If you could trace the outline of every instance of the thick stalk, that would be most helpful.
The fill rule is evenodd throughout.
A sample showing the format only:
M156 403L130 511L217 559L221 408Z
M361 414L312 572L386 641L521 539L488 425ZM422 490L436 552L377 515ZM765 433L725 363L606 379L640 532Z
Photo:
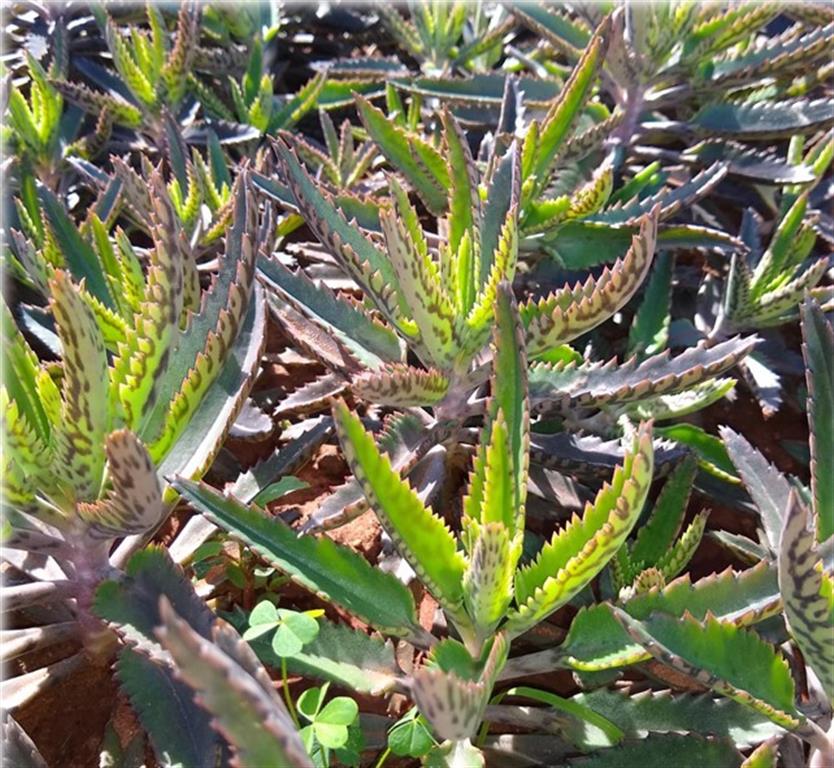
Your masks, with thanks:
M626 150L630 145L636 132L639 118L644 105L645 95L645 87L641 84L636 84L624 91L621 97L623 101L621 105L624 113L623 119L613 132L606 143L607 149L615 151L616 166L620 167L625 157Z

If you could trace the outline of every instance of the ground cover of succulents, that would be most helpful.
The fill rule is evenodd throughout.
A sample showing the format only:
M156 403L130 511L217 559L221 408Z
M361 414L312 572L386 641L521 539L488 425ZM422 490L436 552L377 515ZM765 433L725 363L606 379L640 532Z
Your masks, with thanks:
M567 766L575 767L821 768L834 765L834 216L834 9L827 3L578 2L202 3L7 2L3 4L2 613L2 765L6 768L214 768Z

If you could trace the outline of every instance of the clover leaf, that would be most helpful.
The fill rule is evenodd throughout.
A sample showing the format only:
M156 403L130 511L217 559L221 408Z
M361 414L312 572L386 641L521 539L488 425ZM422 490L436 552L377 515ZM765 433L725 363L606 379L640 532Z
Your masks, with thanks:
M249 628L242 634L245 640L250 641L274 630L271 644L276 655L283 658L297 655L304 646L316 638L319 628L316 618L322 614L321 610L301 612L278 608L267 599L255 606L249 617Z

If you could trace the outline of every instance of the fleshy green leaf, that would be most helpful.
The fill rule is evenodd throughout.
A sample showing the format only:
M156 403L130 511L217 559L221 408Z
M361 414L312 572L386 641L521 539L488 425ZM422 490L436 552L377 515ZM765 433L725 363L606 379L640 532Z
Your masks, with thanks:
M789 730L796 727L803 721L794 704L795 688L787 663L773 648L759 638L753 631L739 628L729 623L722 623L709 613L702 624L686 613L681 619L657 613L638 622L619 608L613 612L629 634L657 659L716 691L752 708Z
M776 739L760 744L742 763L741 768L776 768L778 755L778 742Z
M157 442L148 449L156 448L163 456L159 465L159 474L164 477L180 474L192 478L201 477L212 462L254 383L265 341L266 312L261 288L256 285L237 337L229 349L210 385L197 403L190 403L187 423L172 419L172 430L162 434L177 435L174 443L168 446ZM175 492L168 486L163 497L167 504L174 500Z
M335 624L322 619L317 637L306 645L288 661L288 668L294 672L324 679L361 693L380 695L394 687L400 675L391 642L341 624ZM278 660L271 655L263 657L272 664Z
M662 351L667 345L670 321L670 308L672 279L674 268L674 257L669 251L662 251L657 255L654 268L646 286L643 298L632 323L629 334L628 350L629 356L636 355L642 358Z
M517 145L514 141L504 155L497 159L491 174L486 180L486 197L482 204L482 214L480 226L479 270L478 274L477 289L482 291L488 282L497 258L501 241L507 229L508 218L514 208L517 216L520 190L520 153ZM513 271L509 270L498 279L512 279ZM515 266L515 252L511 257L512 270ZM492 312L492 301L486 310Z
M284 496L297 490L309 487L307 482L292 476L287 476L265 487L252 499L252 503L262 507Z
M599 751L593 757L571 760L569 766L579 768L643 768L654 765L687 765L720 766L728 768L737 768L741 763L741 757L729 740L710 740L690 735L686 736L674 734L653 734L645 739Z
M672 544L681 526L697 469L697 463L693 456L689 456L677 466L667 480L647 522L639 530L629 554L633 561L643 563L647 566L656 564Z
M516 573L516 598L519 608L508 618L508 630L517 633L523 632L567 602L600 571L623 543L639 516L652 479L653 457L650 425L643 423L635 435L622 467L616 468L612 481L601 489L593 502L586 505L582 519L576 516L544 546L534 562Z
M338 338L361 363L375 368L382 362L397 361L401 355L397 337L390 329L373 319L357 306L336 295L323 283L313 283L301 269L292 272L276 260L261 256L258 260L258 270L261 278L266 284L279 290L297 309Z
M184 235L159 172L155 170L150 181L151 199L151 229L155 246L151 253L151 262L148 272L145 296L124 343L120 344L113 368L113 387L128 427L138 432L143 424L145 415L151 411L156 401L158 380L165 372L178 331L185 293L184 286L186 260Z
M517 535L524 527L523 513L526 500L530 441L529 411L527 393L527 360L523 329L518 308L509 284L504 283L499 286L498 296L495 305L495 324L493 334L493 371L491 380L492 394L490 409L491 419L500 412L506 424L510 462L509 483L512 487L512 517L507 518L508 528L512 535Z
M680 573L693 557L701 541L710 511L704 511L695 516L695 517L680 537L669 550L657 562L656 569L662 575L663 580L670 579Z
M384 113L372 106L367 99L357 95L356 101L358 112L366 129L393 167L404 174L414 186L421 198L432 213L439 215L445 211L447 203L447 192L451 185L446 162L437 150L417 135L408 132L391 121Z
M342 606L373 625L398 635L407 634L416 624L414 601L408 589L394 577L371 566L365 558L349 549L338 545L326 537L299 536L279 519L267 517L257 509L250 509L202 484L179 479L172 484L186 499L218 525L251 546L262 556L285 572L296 582L327 600Z
M710 695L673 694L669 690L656 692L646 690L630 695L624 692L602 688L586 693L580 693L574 698L610 720L624 730L627 738L643 738L652 733L673 731L692 732L708 736L717 736L729 739L738 747L746 747L765 739L782 733L781 729L762 715L729 699L717 699Z
M439 739L457 741L473 736L480 722L484 695L484 687L481 683L466 681L451 673L447 673L439 669L431 669L423 667L414 673L411 694L420 711L431 724Z
M434 364L444 369L452 366L457 346L455 339L455 314L453 304L440 278L439 266L429 252L419 219L406 194L393 178L390 182L396 204L393 209L380 211L380 220L390 261L397 274L400 295L409 309L409 314L418 328L420 345L425 348L428 358L422 361L427 364Z
M363 488L370 504L400 551L426 586L452 615L459 614L463 596L462 581L466 563L459 551L454 537L444 522L425 507L409 484L392 468L388 456L380 454L371 435L367 433L358 417L352 414L343 402L338 401L334 406L333 415L347 461Z
M46 186L40 185L38 189L38 195L46 217L61 253L71 274L76 281L84 280L86 289L108 308L113 309L114 305L101 265L92 246L81 235L67 214L64 206Z
M223 743L211 727L209 715L193 702L193 691L185 684L175 678L172 670L128 648L122 651L115 666L116 676L122 689L126 692L132 709L136 712L143 729L147 731L150 741L159 760L172 765L211 765L222 759Z
M469 614L477 627L485 634L493 629L504 615L512 596L513 570L513 560L510 550L511 545L508 530L501 522L487 522L478 527L478 534L469 558L469 562L463 581L465 603Z
M457 254L464 234L468 232L472 233L480 218L481 203L478 194L478 183L477 170L467 141L460 126L447 109L442 114L445 140L449 155L450 175L449 219L449 246L452 253ZM468 310L468 306L464 306L464 311Z
M814 509L817 541L822 542L834 534L834 472L830 471L834 459L834 331L817 303L809 297L802 306L803 354L806 366L806 379L808 390L808 417L810 432L811 468L811 483L814 500Z
M110 420L108 387L109 377L106 353L103 340L91 311L83 300L81 289L74 284L63 270L56 270L49 284L51 296L50 303L63 349L63 374L60 419L54 426L55 455L53 463L57 476L68 486L67 490L79 500L94 500L100 492L104 467L104 439Z
M720 574L703 578L693 584L687 574L678 578L662 589L636 595L623 605L628 614L640 619L659 611L679 618L687 611L701 620L709 612L722 619L744 626L778 614L782 610L775 570L769 563L763 562L753 568L736 574L729 568ZM561 647L511 659L507 666L505 677L544 672L560 668L570 668L586 671L599 671L633 664L649 658L643 648L632 640L614 618L608 604L599 604L579 610Z
M601 67L606 52L608 31L610 27L610 21L607 17L595 32L574 69L542 123L539 131L538 150L531 170L536 179L535 186L538 193L544 189L563 143L580 111Z
M798 133L811 133L834 124L834 106L829 99L822 98L812 101L802 99L791 101L762 101L746 103L738 103L730 101L717 102L704 106L691 118L690 123L698 132L708 135L728 136L755 139L768 139L788 137Z
M549 6L544 3L538 4L526 3L513 7L513 14L566 53L574 52L574 57L578 58L579 52L585 49L591 38L590 30L578 19L569 18L566 14L561 12L558 6Z
M563 410L576 405L601 405L609 403L623 404L661 395L681 392L697 383L722 374L731 368L750 351L758 339L736 337L709 347L703 342L674 357L667 351L649 358L639 364L635 358L617 367L613 359L605 364L562 365L532 364L529 373L529 389L534 410L546 410L554 406Z
M772 550L776 551L784 520L790 488L788 480L755 448L741 435L736 433L728 427L721 427L720 434L727 451L759 511L766 536Z
M356 227L350 224L342 212L311 178L301 165L296 156L282 141L275 141L273 145L291 191L305 220L319 239L361 285L372 295L376 296L387 310L390 319L395 320L403 309L407 313L406 307L400 304L397 293L398 281L393 266L387 256Z
M590 218L595 222L614 224L637 224L640 218L658 207L658 219L664 221L710 193L726 175L726 168L718 162L678 186L670 189L665 188L653 195L634 199L623 203L619 202Z

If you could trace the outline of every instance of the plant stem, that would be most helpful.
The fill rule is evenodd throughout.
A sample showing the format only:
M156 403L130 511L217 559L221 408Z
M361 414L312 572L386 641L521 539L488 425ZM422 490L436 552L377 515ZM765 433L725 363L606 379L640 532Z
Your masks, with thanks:
M284 699L297 730L301 730L301 725L298 717L295 708L289 689L288 676L286 659L282 658L281 661L282 687L282 691Z
M374 765L374 768L380 768L386 761L391 752L390 746L386 748L377 761Z
M490 723L486 719L482 722L475 740L475 746L482 748L488 734ZM489 704L495 705L500 703L506 695L506 692L502 692L497 694L490 699Z

